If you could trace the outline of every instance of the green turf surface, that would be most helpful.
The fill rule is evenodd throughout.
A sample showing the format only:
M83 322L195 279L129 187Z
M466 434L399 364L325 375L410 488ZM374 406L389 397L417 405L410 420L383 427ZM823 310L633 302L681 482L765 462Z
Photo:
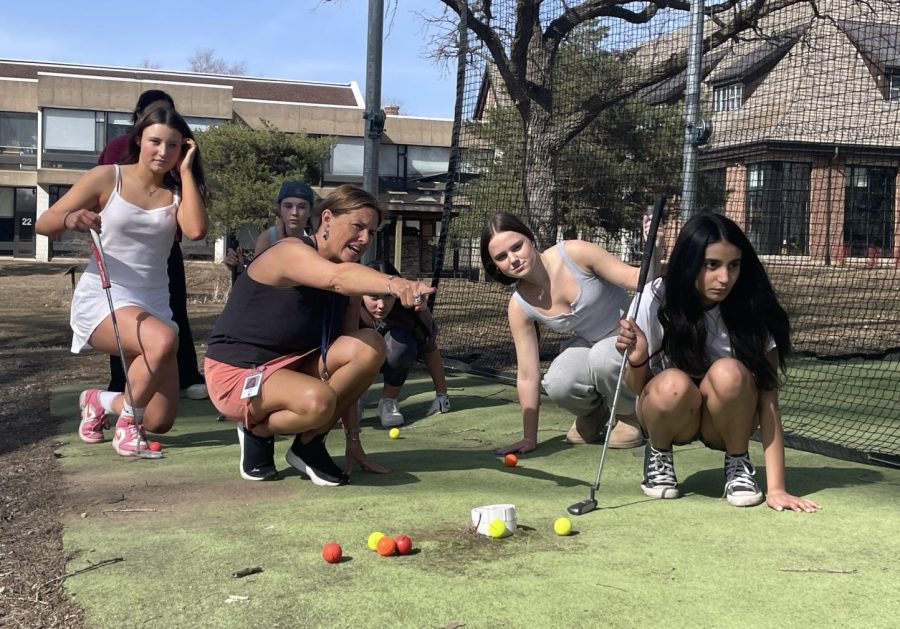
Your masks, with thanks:
M64 538L71 572L116 556L125 560L67 578L66 589L84 608L93 627L664 627L782 627L786 625L893 627L900 612L897 590L900 541L897 506L900 471L857 465L799 452L788 451L788 488L823 504L819 514L776 513L763 506L739 510L722 501L721 455L696 446L677 449L676 466L686 497L675 501L648 500L640 491L641 460L630 451L609 451L600 496L601 510L573 519L576 535L558 538L551 527L568 505L587 497L601 447L564 445L561 439L571 419L548 402L542 411L541 448L508 469L489 450L518 438L521 424L513 387L464 375L450 375L452 413L422 419L433 395L426 377L408 382L400 405L410 423L394 441L373 420L371 406L362 425L366 451L396 471L383 477L357 471L346 488L320 488L292 472L276 483L250 483L237 477L238 451L233 425L218 422L209 403L186 401L173 433L162 437L167 458L160 461L123 460L107 443L89 446L77 441L74 418L60 428L67 509ZM495 541L472 533L468 525L472 507L507 502L517 505L519 528L511 538ZM386 559L368 550L365 539L375 530L412 537L415 553ZM58 390L50 403L54 414L77 415L77 391ZM319 553L328 541L339 541L348 559L337 565L325 564ZM340 463L344 439L335 434L328 445ZM255 565L264 571L238 580L231 573ZM764 479L760 447L752 443L750 452ZM279 465L289 442L283 439L275 444Z

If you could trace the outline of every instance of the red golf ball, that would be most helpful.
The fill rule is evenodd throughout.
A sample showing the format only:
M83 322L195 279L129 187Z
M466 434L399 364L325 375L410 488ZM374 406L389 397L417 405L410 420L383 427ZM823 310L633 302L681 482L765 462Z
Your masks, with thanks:
M332 542L327 544L323 547L322 554L324 560L329 563L338 563L342 557L342 548L338 543Z
M409 536L404 535L400 535L394 538L396 550L399 555L406 555L411 551L412 547L412 542Z
M162 450L162 446L161 442L155 441L153 441L149 443L149 449L154 452L158 452Z

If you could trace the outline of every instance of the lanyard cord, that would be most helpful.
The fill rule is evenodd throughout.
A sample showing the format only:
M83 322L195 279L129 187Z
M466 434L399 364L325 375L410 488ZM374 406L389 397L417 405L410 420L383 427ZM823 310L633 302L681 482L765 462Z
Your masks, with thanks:
M329 296L328 316L322 318L321 339L321 345L320 349L322 360L322 369L321 378L323 382L328 382L330 375L327 366L327 354L330 342L332 321L334 310L335 300L335 296L332 292Z

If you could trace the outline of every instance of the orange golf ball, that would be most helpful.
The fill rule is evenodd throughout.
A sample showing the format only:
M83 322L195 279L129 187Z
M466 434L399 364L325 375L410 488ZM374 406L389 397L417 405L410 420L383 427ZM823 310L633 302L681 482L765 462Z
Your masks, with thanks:
M504 456L504 464L508 467L515 467L518 462L518 458L516 454L510 453Z
M396 550L396 543L391 537L385 536L378 540L376 547L377 552L382 556L391 556L395 554Z

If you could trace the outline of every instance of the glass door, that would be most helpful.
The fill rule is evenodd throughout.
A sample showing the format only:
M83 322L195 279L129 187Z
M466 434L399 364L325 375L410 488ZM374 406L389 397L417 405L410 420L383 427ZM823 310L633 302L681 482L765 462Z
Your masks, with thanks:
M15 235L13 257L34 258L35 254L34 235L34 225L36 218L36 188L15 188L15 200L14 223Z

